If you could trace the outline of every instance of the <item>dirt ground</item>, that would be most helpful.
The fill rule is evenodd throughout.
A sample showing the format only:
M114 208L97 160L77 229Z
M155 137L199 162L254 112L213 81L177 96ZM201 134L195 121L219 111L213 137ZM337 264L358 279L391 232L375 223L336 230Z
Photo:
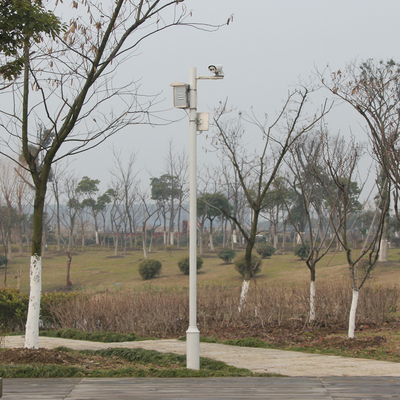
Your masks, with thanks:
M133 365L133 363L116 357L105 357L95 356L90 354L86 355L80 354L75 351L68 352L63 350L49 349L42 348L35 350L36 349L14 348L0 351L0 364L7 365L19 365L23 364L30 365L56 365L77 366L82 367L89 371L101 368L102 370L113 369Z

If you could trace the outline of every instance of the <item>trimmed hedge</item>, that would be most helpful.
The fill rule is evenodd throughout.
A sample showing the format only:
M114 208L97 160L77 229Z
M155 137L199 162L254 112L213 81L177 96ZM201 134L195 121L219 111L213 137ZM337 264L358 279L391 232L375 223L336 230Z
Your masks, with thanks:
M256 252L260 255L262 259L268 258L272 256L276 251L276 248L270 244L259 244L256 248Z
M298 244L294 249L294 254L304 260L307 259L308 256L310 252L310 245L306 243L305 245L301 244Z
M189 275L189 256L187 256L178 261L178 264L179 268L183 274L188 275ZM197 271L202 268L204 262L202 258L198 257L197 258Z
M139 265L139 273L144 280L147 280L152 279L159 275L162 268L162 264L160 261L151 259L144 259Z
M261 270L262 261L258 256L254 255L252 255L251 262L252 276L258 274ZM235 259L234 264L235 269L240 273L242 277L244 277L245 269L245 257L244 255Z
M231 262L236 256L236 252L232 249L224 249L220 251L217 256L221 259L227 264Z

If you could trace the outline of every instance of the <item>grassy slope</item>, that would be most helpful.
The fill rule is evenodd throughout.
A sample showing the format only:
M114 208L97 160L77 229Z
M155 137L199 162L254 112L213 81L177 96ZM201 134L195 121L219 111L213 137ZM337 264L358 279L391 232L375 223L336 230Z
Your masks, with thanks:
M188 253L187 249L172 251L170 255L165 250L158 249L149 256L161 261L163 266L161 276L151 281L143 281L138 273L138 264L143 258L143 253L139 251L131 251L124 257L114 258L112 250L86 248L84 251L78 251L73 255L71 273L71 279L75 288L109 287L118 287L122 285L129 288L146 285L161 286L188 286L188 277L181 274L177 266L177 261ZM284 283L288 285L296 285L309 281L309 273L304 261L298 259L290 250L281 255L273 255L270 259L264 260L261 274L257 278L257 283L263 284ZM205 254L203 267L198 276L198 282L202 284L217 283L236 286L241 285L241 277L234 269L232 264L226 265L216 257L217 252ZM67 257L62 252L58 254L50 250L46 252L43 262L43 292L59 290L65 283ZM377 266L372 274L373 278L367 282L375 285L399 282L400 274L399 249L391 249L389 253L390 262ZM317 269L317 281L321 280L347 276L347 270L343 253L329 253L320 263ZM29 288L29 254L22 257L15 257L9 267L9 273L7 278L9 287L16 287L17 282L14 278L17 270L21 270L21 290L28 292Z

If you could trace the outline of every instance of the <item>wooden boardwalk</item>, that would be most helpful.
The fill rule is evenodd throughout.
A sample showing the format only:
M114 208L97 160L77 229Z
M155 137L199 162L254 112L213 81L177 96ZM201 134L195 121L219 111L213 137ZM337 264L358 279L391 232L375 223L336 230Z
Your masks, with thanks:
M248 400L266 400L270 399L279 400L294 399L298 400L331 399L339 400L352 399L400 399L400 377L334 377L328 378L292 377L290 378L177 378L85 378L47 379L3 379L3 400L92 400L170 400L174 399L185 400L191 399L202 400Z

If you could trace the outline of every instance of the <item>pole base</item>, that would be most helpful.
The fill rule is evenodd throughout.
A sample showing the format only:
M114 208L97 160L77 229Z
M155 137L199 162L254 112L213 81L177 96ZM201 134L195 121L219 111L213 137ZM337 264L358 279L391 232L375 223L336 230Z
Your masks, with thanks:
M188 330L186 332L187 354L187 362L186 364L188 369L199 370L200 368L200 353L199 349L200 345L200 333L196 326L192 327L189 326Z

